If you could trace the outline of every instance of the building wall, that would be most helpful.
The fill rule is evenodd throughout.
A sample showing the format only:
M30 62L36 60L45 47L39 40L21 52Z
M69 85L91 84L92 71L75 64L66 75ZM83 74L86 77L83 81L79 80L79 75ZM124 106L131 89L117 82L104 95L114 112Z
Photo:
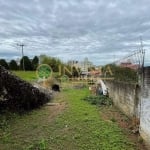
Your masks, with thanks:
M141 110L140 125L140 133L143 138L149 146L150 148L150 67L145 67L144 72L144 78L141 90Z

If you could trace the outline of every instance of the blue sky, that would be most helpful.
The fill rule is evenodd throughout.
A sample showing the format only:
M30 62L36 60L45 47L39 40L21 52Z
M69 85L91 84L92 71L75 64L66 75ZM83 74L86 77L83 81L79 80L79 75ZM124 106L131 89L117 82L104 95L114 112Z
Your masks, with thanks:
M144 49L146 49L146 65L150 63L150 22L150 0L77 0L0 0L0 58L11 59L21 58L21 49L17 45L17 43L25 43L24 51L25 55L32 57L36 55L44 54L60 58L65 61L72 59L81 60L87 57L95 64L100 65L106 64L123 57L138 49L140 42L140 36L142 36L143 40Z

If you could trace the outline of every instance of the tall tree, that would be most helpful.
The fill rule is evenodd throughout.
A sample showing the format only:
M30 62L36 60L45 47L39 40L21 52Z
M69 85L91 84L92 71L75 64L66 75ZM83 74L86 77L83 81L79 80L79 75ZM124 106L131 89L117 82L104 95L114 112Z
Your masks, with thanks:
M18 70L18 66L15 60L11 60L9 64L9 69L12 70Z
M0 65L4 67L5 69L9 69L9 66L5 59L0 59Z
M33 70L36 70L38 66L39 62L39 58L36 56L35 56L32 61L32 64Z
M20 61L20 69L22 70L26 69L24 70L30 71L28 70L32 70L32 64L29 58L27 57L29 56L23 56L21 60ZM23 61L24 63L24 69L23 67Z

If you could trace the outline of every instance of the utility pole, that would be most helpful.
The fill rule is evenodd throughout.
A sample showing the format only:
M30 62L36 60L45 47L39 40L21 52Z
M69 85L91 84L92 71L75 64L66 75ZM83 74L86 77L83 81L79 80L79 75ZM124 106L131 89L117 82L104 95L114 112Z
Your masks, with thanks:
M21 47L22 55L23 67L24 72L25 71L24 58L24 54L23 49L25 45L23 44L18 44L16 45Z

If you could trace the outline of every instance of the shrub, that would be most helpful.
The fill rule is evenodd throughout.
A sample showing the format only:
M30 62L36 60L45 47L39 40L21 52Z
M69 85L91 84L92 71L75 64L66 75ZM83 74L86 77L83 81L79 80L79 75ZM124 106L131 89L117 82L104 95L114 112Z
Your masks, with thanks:
M103 95L95 96L91 95L86 97L82 100L88 101L90 103L94 105L104 105L109 106L113 104L112 100L110 98Z

